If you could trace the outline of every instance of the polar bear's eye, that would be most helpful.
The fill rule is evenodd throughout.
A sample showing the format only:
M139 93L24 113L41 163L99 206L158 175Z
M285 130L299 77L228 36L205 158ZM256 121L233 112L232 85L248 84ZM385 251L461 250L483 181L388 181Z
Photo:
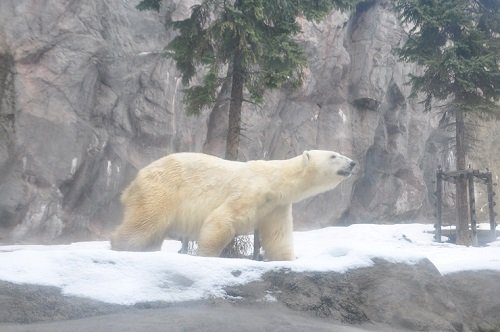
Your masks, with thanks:
M333 155L332 154L331 159L335 159L336 157L336 155Z

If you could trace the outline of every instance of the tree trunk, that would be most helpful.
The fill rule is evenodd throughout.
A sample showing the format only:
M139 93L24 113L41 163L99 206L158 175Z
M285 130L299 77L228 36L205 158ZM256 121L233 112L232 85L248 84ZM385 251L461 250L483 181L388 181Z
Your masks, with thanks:
M467 189L467 180L464 174L461 176L457 177L456 188L456 198L457 220L457 235L456 244L470 246L472 241L469 229ZM457 171L466 170L466 162L465 157L466 153L465 142L465 130L464 115L463 111L458 109L455 111L456 125L456 167Z
M235 52L233 59L231 96L229 110L228 132L227 135L225 157L229 160L238 160L238 155L241 124L241 112L243 100L244 72L243 74L241 51L238 48Z
M203 152L212 155L223 158L225 157L227 135L228 121L229 104L231 85L231 80L227 79L223 83L215 104L209 116L206 139L203 148ZM232 73L232 68L228 68L228 77L231 77Z
M228 129L226 143L225 159L230 160L238 160L238 155L241 126L241 114L243 99L244 75L242 64L242 58L240 50L237 49L234 55L232 65L232 73L231 92L229 108L228 125ZM224 257L233 257L237 254L239 255L244 253L238 251L243 248L239 248L235 238L225 248L221 256ZM254 241L254 246L257 246L260 250L260 241L257 245Z

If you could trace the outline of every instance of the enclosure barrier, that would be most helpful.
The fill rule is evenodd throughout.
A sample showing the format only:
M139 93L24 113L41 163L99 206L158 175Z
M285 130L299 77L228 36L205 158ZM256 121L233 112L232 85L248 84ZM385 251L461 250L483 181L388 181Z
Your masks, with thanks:
M442 212L443 190L443 181L449 182L456 185L457 178L462 177L466 177L466 184L468 188L470 226L472 234L473 246L478 246L477 224L477 220L475 203L474 182L475 180L486 184L487 189L490 232L491 241L496 239L496 227L494 207L496 204L494 200L495 193L493 189L492 174L487 168L485 173L478 170L474 170L470 168L466 170L445 172L442 169L439 165L436 175L436 184L437 188L436 192L437 204L436 208L437 216L437 222L435 226L435 239L437 242L441 242L442 229Z

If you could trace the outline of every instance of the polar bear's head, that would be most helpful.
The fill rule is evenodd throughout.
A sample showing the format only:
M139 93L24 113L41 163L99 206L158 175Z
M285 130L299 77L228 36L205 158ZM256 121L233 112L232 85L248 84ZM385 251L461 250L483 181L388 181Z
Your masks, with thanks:
M302 156L303 164L308 176L312 190L318 193L326 191L335 188L342 180L351 175L356 163L349 158L339 153L333 151L317 150L310 150L304 152Z

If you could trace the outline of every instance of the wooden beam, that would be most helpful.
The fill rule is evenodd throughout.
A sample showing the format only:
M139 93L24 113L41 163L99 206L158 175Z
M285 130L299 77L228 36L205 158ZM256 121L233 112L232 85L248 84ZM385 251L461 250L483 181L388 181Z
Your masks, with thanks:
M443 172L443 175L446 177L457 177L459 176L468 174L471 171L467 169L468 170L451 171L447 172Z
M441 242L442 219L442 189L443 173L441 167L439 167L437 172L436 175L436 196L437 222L435 226L435 241L440 242Z
M253 260L257 260L257 261L261 260L260 253L261 244L260 239L260 233L258 229L255 229L254 232L253 254Z
M477 222L475 206L474 180L474 178L473 173L469 173L467 176L468 180L468 184L469 204L470 222L472 234L472 245L474 246L478 246L477 229Z
M492 240L493 242L496 238L496 230L495 213L494 208L495 204L494 199L495 194L493 190L492 173L488 171L487 186L488 203L489 211L489 217Z

